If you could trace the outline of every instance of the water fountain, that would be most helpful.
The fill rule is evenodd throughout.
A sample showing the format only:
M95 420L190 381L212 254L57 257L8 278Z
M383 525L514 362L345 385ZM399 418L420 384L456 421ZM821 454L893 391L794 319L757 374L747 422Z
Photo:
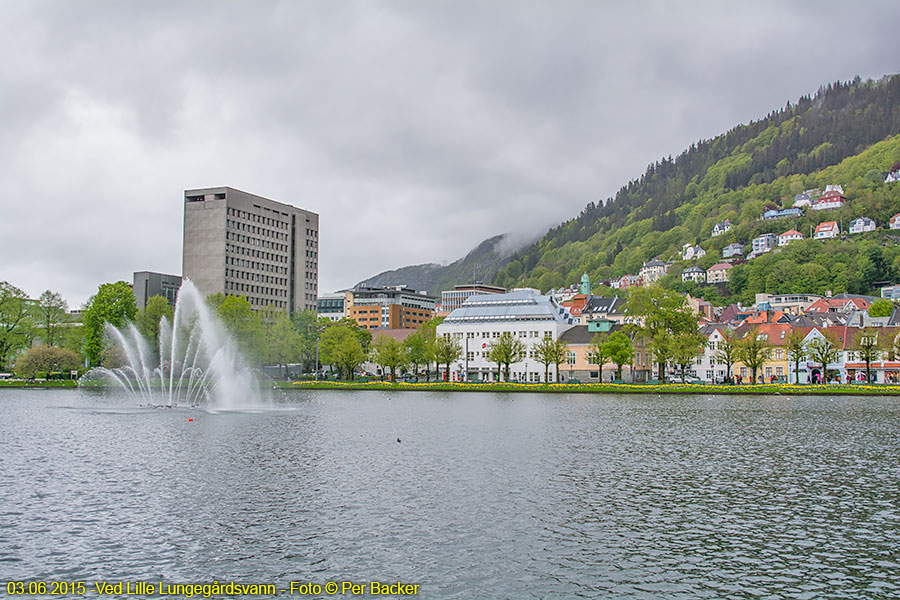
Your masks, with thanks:
M185 280L180 289L172 323L165 317L160 321L158 355L153 353L148 342L132 322L119 329L107 323L107 331L122 353L122 365L114 368L98 367L91 372L114 382L131 398L141 405L174 407L179 406L204 406L217 409L234 409L261 405L260 388L257 380L246 366L233 340L207 305L204 298L190 280Z

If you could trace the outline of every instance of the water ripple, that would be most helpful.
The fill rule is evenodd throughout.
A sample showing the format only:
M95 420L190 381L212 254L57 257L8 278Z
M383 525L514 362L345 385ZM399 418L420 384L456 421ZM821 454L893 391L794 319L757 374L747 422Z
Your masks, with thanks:
M900 408L893 400L874 398L817 398L488 395L484 394L298 393L276 397L279 410L250 413L134 409L75 392L21 393L0 389L4 419L0 420L0 573L5 579L218 581L261 582L372 580L420 583L425 598L883 598L900 595Z

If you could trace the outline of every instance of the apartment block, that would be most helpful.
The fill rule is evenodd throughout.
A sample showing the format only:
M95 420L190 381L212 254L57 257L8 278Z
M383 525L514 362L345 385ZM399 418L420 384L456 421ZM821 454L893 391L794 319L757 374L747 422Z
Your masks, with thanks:
M255 310L264 306L274 306L292 313L303 309L316 310L318 275L318 251L319 233L318 214L253 194L228 187L216 187L184 190L184 207L183 276L193 282L202 294L209 295L219 293L246 297Z
M427 294L401 286L379 288L361 287L345 292L344 310L347 317L356 321L359 326L369 329L383 328L388 329L417 328L434 316L437 299Z

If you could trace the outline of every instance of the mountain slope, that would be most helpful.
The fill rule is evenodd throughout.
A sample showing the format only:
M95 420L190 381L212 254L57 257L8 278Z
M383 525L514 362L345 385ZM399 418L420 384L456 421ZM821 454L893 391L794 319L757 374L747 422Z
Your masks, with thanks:
M615 197L601 204L590 203L577 217L549 231L542 239L520 252L493 280L498 285L527 285L545 290L576 282L585 271L596 281L637 271L643 262L658 256L664 259L674 258L683 243L701 243L713 260L721 245L734 241L746 241L764 229L793 225L787 221L758 222L764 204L792 205L794 193L832 183L843 183L851 201L843 210L850 217L854 210L879 205L879 217L900 207L896 189L881 185L876 176L900 159L891 138L900 133L900 76L895 75L876 81L837 83L821 88L814 97L804 97L759 121L739 126L711 140L695 143L675 159L668 158L649 166L644 176L623 186ZM729 217L736 226L733 235L710 239L709 233L714 223ZM887 145L841 171L835 166L885 140ZM815 218L835 215L812 214L794 225L805 233ZM867 203L855 202L854 197L869 194Z

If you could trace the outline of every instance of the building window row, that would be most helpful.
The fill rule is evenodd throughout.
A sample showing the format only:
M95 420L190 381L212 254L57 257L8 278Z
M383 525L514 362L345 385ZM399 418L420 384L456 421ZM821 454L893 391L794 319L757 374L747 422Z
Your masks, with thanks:
M244 247L230 245L226 245L226 251L235 254L239 254L270 261L271 262L287 263L287 257L266 252L243 248Z
M288 235L274 230L260 227L244 223L240 223L232 220L226 220L226 228L240 231L244 231L251 234L259 236L272 238L284 241L288 241Z
M243 243L252 246L259 246L270 249L277 250L281 252L288 252L288 246L285 244L281 244L236 233L226 232L226 239Z
M280 219L276 219L259 215L245 211L233 208L228 208L227 213L230 216L246 220L246 221L258 223L272 227L287 230L288 228L288 222ZM288 217L286 213L281 213L283 216Z
M233 269L226 269L225 272L226 277L237 279L241 279L276 285L287 286L287 278L275 277L258 273L254 273Z
M274 297L286 297L287 295L286 290L236 282L226 282L225 286L226 290L226 296L229 292L245 292L264 295Z
M242 267L249 268L260 271L264 271L283 274L287 274L287 268L249 260L226 256L226 264Z

